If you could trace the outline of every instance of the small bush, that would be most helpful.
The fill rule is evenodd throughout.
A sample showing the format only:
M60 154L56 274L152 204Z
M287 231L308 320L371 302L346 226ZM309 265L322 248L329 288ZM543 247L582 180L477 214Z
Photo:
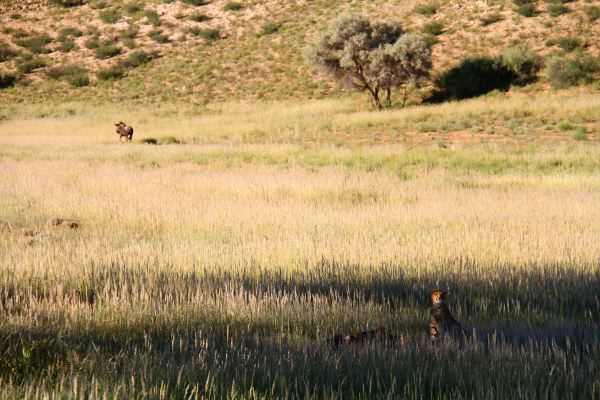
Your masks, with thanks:
M50 4L58 6L67 8L81 6L85 4L86 4L86 0L50 0L49 2Z
M567 52L571 52L581 46L580 40L573 38L568 38L564 37L560 38L550 39L546 41L546 46L550 47L555 45Z
M567 13L571 10L567 7L562 4L552 4L548 6L548 12L552 17L556 17Z
M206 4L208 3L204 0L183 0L183 2L194 6L201 6Z
M144 13L144 14L148 21L148 23L156 27L156 26L160 26L162 22L161 21L159 14L153 10L149 10Z
M525 44L522 44L506 48L500 53L499 58L503 64L516 74L521 83L527 83L533 81L535 78L542 65L541 58L535 53Z
M557 128L562 131L568 131L573 129L573 127L570 123L566 122L562 122L557 125Z
M513 3L518 6L523 5L529 4L533 4L534 2L534 0L513 0Z
M93 9L102 9L107 8L109 4L107 1L103 0L99 0L90 4L90 7Z
M598 64L597 60L589 57L585 57L579 60L570 59L554 56L547 60L546 65L546 74L553 87L558 88L564 88L577 85L581 83L588 83L592 81L594 73L598 70Z
M443 32L444 25L441 22L435 21L428 23L423 26L423 32L436 36L441 35Z
M493 24L502 20L503 18L501 14L499 13L493 13L487 15L480 19L480 22L482 26L487 26Z
M96 58L101 59L107 59L115 56L120 54L122 50L118 47L114 45L104 45L97 48L96 47L95 54Z
M7 88L12 86L16 83L17 79L16 75L14 73L0 72L0 89L2 89Z
M17 56L18 52L17 51L12 49L7 43L1 42L0 43L0 62L3 62L13 58Z
M18 72L22 74L27 74L32 72L37 69L45 67L47 65L46 61L40 58L34 57L27 60L23 60L17 67Z
M157 145L158 143L157 139L150 137L148 138L144 138L140 140L140 143L146 144Z
M90 80L88 75L87 72L81 72L70 75L66 78L67 82L73 87L76 88L88 86L90 84Z
M211 19L210 17L204 14L196 13L197 14L193 14L188 17L191 21L198 22L203 22L207 21Z
M438 9L438 7L436 3L431 2L429 3L425 3L419 4L414 7L414 12L418 14L425 15L433 15L437 13Z
M226 11L238 11L242 9L243 8L243 4L235 1L230 1L226 3L223 8Z
M587 133L585 127L580 127L582 126L578 127L577 127L575 131L572 135L572 139L576 141L582 141L587 140Z
M99 17L103 22L107 24L111 24L116 23L120 18L120 16L119 12L115 9L107 9L109 10L104 10L99 12Z
M516 12L520 15L527 18L535 16L536 12L535 5L530 3L526 4L524 4L517 7Z
M139 31L139 28L134 24L129 24L127 28L127 29L119 31L121 38L126 39L134 39L137 35Z
M100 45L99 38L94 36L87 39L86 40L84 43L84 45L86 48L91 50L96 49L101 46Z
M167 145L170 144L180 144L181 142L176 137L172 136L165 136L160 138L160 143L163 144Z
M83 33L82 31L76 28L72 27L65 27L60 30L58 34L57 38L59 41L63 41L69 39L69 38L80 37L84 34Z
M120 64L124 67L129 68L135 68L141 65L145 64L158 57L158 53L156 52L149 53L143 50L138 50L129 54L127 58L123 60Z
M262 35L269 35L277 33L280 29L281 28L281 24L277 23L269 22L271 23L267 23L262 27L261 32Z
M139 12L143 10L143 6L139 5L141 4L133 3L127 3L124 7L125 12L126 12L129 14L133 14L137 12Z
M153 31L148 32L147 36L158 43L168 43L169 39L168 35L164 34L162 30L158 29L151 30Z
M118 66L113 66L106 68L102 68L98 70L96 75L98 79L103 81L114 80L120 79L124 77L126 73L126 69L121 66L117 65Z
M212 28L203 29L197 28L190 28L187 32L193 35L198 36L209 42L215 41L215 40L219 39L220 35L220 31L218 29Z
M600 7L596 6L588 6L584 8L584 11L590 21L593 22L600 18Z
M74 40L67 40L60 42L60 45L58 46L58 50L64 52L69 52L77 48L77 46Z
M51 51L45 47L52 42L52 38L48 34L44 33L42 34L35 34L31 36L17 39L15 43L20 46L26 48L31 52L35 54L46 54Z
M73 64L66 64L52 67L46 71L46 75L51 79L56 80L63 80L67 81L70 85L74 87L78 87L87 86L89 82L88 74L86 69L80 66Z
M13 20L20 20L22 17L22 15L18 13L14 13L10 15L10 18Z

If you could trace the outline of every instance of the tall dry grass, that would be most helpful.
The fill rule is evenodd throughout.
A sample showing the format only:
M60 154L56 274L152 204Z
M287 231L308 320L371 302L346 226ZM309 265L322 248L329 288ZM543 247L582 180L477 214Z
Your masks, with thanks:
M62 122L98 130L89 137L77 130L71 143L44 118L32 116L0 124L0 219L11 226L0 233L0 397L7 398L476 398L593 398L599 395L600 242L600 181L596 145L463 145L450 148L397 146L351 148L288 143L149 146L106 144L91 116L60 117ZM428 292L437 286L449 292L452 311L475 337L462 350L450 343L435 348L428 344ZM336 353L322 343L332 334L383 326L407 338L405 347L368 347ZM58 215L81 221L77 230L48 227L44 222ZM385 114L367 114L365 118L385 118Z

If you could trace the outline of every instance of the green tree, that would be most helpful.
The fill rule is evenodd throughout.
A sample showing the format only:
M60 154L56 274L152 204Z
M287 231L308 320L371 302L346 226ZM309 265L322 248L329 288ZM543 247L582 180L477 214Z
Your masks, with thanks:
M391 93L393 88L405 88L408 83L418 83L427 76L431 67L431 51L422 38L405 32L397 22L380 22L374 23L362 16L353 14L345 14L331 21L327 29L319 34L307 54L309 62L315 66L323 68L337 79L350 84L358 90L368 92L375 107L382 110L383 106L380 97L381 92L385 92L388 105L391 105Z

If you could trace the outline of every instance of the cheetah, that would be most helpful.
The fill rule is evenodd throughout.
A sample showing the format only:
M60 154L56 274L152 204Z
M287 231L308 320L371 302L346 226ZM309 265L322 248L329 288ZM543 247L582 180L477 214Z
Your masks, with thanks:
M441 290L436 290L431 293L432 305L429 312L430 314L430 338L432 343L435 344L441 341L447 334L455 341L462 345L463 344L466 333L459 322L454 318L446 303L446 293Z

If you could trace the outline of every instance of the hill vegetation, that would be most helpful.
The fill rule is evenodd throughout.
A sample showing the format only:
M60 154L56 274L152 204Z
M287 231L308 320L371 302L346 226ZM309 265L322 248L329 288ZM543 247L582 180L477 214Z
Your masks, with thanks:
M368 2L332 0L300 1L253 0L244 2L210 1L104 1L100 0L4 1L0 2L0 72L3 102L18 102L25 97L34 101L92 99L96 101L187 101L201 104L206 102L260 99L318 98L340 94L344 89L323 76L312 71L305 58L306 47L333 17L345 12L355 12L376 19L394 18L407 30L422 35L432 47L433 74L441 74L473 55L495 57L505 48L525 45L537 56L554 60L549 67L551 77L559 76L557 87L589 82L599 49L600 27L596 22L600 13L598 7L582 0L564 3L493 1L402 1ZM47 73L53 68L72 65L78 66L57 80ZM127 62L131 56L145 62Z

